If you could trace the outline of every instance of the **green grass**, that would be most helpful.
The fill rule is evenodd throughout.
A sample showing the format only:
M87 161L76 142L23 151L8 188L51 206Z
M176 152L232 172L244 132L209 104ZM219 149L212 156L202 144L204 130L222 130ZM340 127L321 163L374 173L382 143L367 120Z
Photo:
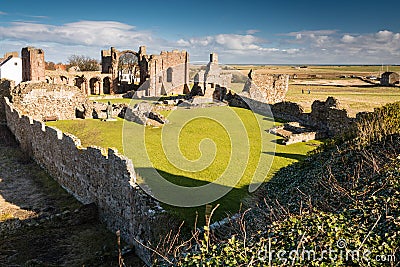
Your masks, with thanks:
M122 143L124 122L121 118L114 122L105 122L91 119L83 120L48 122L47 125L55 126L65 132L69 132L81 138L83 146L94 145L105 147L114 147L132 159L137 172L143 176L149 184L154 182L157 187L157 180L152 182L150 177L146 177L146 172L151 166L143 159L146 158L145 151L140 150L140 144L144 142L153 167L167 180L178 185L190 187L205 185L221 176L227 168L230 172L217 183L223 187L233 187L231 191L222 198L212 203L221 205L213 218L219 219L225 216L227 212L235 213L239 210L242 200L248 196L248 187L251 183L254 175L264 182L271 178L274 173L281 168L304 158L307 153L315 148L321 142L317 141L295 144L287 146L280 145L277 137L269 134L264 131L273 126L274 122L266 119L262 116L245 109L221 107L188 110L180 109L169 113L170 123L162 128L151 128L142 126L135 123L125 122L124 135L127 151L124 151ZM178 208L165 205L163 206L185 219L189 225L193 225L196 213L199 213L199 224L204 223L204 206L189 208ZM258 163L265 168L271 165L270 171L259 174ZM182 126L179 122L192 117L197 118ZM212 139L215 145L201 141L207 138ZM230 138L236 138L237 142L231 145ZM209 162L206 168L201 169L203 162ZM239 181L235 182L230 178L239 176ZM213 151L216 147L215 157L207 151ZM179 136L178 142L173 140L174 136ZM171 160L176 162L178 166L171 165ZM169 131L173 134L169 136L164 132ZM162 144L161 137L167 138ZM190 162L202 158L198 162ZM240 117L235 121L234 116ZM249 146L245 141L249 139ZM193 172L194 168L200 171ZM273 155L276 146L275 157ZM167 156L163 151L167 150Z

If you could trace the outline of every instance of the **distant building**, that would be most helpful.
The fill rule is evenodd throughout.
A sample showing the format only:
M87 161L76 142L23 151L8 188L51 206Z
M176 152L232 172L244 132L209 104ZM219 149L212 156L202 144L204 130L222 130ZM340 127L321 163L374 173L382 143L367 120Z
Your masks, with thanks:
M382 74L381 79L380 81L381 85L388 86L392 86L399 83L400 78L400 74L399 74L395 72L386 72Z
M3 78L14 81L16 86L17 85L22 81L22 62L21 58L11 55L7 57L7 58L0 62L0 79L4 79Z

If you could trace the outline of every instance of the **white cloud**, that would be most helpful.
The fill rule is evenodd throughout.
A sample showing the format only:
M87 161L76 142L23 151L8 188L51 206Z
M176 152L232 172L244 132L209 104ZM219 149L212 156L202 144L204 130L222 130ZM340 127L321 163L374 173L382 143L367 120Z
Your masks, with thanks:
M0 11L0 15L7 15L7 13L2 11Z
M246 31L246 34L248 34L252 35L257 33L261 31L260 30L254 29L250 29Z
M342 37L341 41L342 39L342 42L347 43L351 43L355 42L356 38L350 35L346 34Z
M389 31L386 30L382 30L375 34L375 35L377 39L377 41L386 42L392 39L393 35L393 33Z
M18 40L28 40L34 42L52 42L75 45L94 45L98 46L109 45L132 45L145 42L150 42L152 39L150 32L135 30L134 26L112 21L79 21L58 26L45 24L22 22L13 22L10 27L0 27L0 37Z
M280 35L287 36L291 36L296 37L301 36L299 37L306 36L311 36L328 35L332 35L337 33L337 30L317 30L313 31L301 31L293 32L282 34Z
M192 61L201 60L207 60L210 52L220 53L220 62L243 63L283 63L287 64L304 63L320 63L329 64L349 63L372 64L389 63L400 64L400 34L384 29L378 32L366 34L352 33L341 33L336 30L303 31L284 33L267 40L254 35L258 30L248 30L246 34L240 34L224 33L212 35L185 37L175 40L166 40L159 37L153 32L139 29L134 26L114 21L79 21L60 25L53 25L34 22L14 22L6 26L0 26L0 46L3 53L9 51L19 51L22 47L30 45L44 48L46 53L46 59L54 61L65 61L72 54L82 54L99 58L101 49L105 49L114 46L118 49L136 49L141 45L147 45L149 53L158 53L163 50L170 50L178 48L184 48L189 52Z

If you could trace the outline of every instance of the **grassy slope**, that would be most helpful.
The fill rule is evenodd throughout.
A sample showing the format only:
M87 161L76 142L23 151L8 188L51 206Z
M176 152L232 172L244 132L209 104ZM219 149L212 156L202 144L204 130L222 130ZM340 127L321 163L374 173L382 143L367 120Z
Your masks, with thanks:
M198 186L212 181L224 171L229 163L231 147L225 143L230 143L227 133L221 125L212 120L206 119L198 119L185 125L180 133L179 146L184 156L190 160L198 159L201 155L199 148L200 141L205 138L210 138L215 142L218 152L215 159L211 165L203 171L195 172L185 171L172 165L164 153L159 152L164 150L161 144L162 128L146 128L145 132L147 149L155 168L159 170L166 179L180 185L187 186ZM262 131L258 128L256 118L249 110L234 108L232 110L241 118L245 125L247 131L244 135L249 135L250 145L250 156L243 176L238 184L230 184L232 181L224 181L225 185L235 187L226 196L215 203L221 204L214 219L218 219L224 216L226 212L235 212L239 210L241 200L248 195L247 190L260 158L265 162L273 160L271 170L266 178L268 181L272 174L281 168L304 158L307 153L315 148L321 142L315 141L307 143L301 143L285 146L276 143L276 137L268 134L264 131L273 125L269 120L263 120L262 116L256 115L261 122ZM48 122L47 125L54 126L66 132L70 132L80 138L84 146L93 145L104 147L114 147L123 152L122 135L123 120L119 119L114 122L104 122L97 120L84 120ZM203 223L204 206L196 208L171 208L192 225L197 211L199 213L200 223ZM143 133L143 126L133 123L129 123L129 140L139 140ZM141 160L143 156L139 153L128 154L132 159L137 170L148 167ZM216 112L224 112L220 107L203 110L189 110L194 115L208 115L212 116ZM233 156L243 162L246 154ZM170 127L180 128L172 119ZM276 157L271 155L276 145ZM261 133L265 144L261 144ZM179 112L188 112L186 109ZM261 145L265 146L262 150Z

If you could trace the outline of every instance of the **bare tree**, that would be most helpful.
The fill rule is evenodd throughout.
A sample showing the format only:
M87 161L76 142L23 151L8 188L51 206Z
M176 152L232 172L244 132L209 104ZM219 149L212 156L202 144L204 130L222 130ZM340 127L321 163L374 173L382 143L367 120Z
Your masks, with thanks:
M78 67L80 71L98 71L100 68L99 62L95 59L82 55L73 55L69 57L68 62L68 67L78 66L76 67Z
M55 63L50 61L51 62L47 62L46 60L45 65L45 69L48 70L55 70Z

